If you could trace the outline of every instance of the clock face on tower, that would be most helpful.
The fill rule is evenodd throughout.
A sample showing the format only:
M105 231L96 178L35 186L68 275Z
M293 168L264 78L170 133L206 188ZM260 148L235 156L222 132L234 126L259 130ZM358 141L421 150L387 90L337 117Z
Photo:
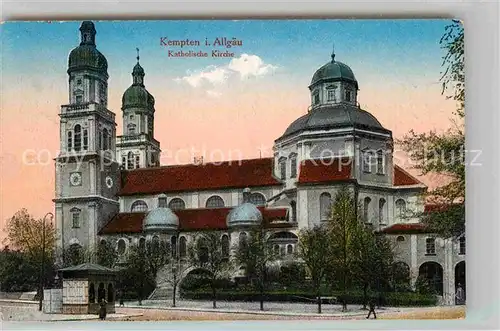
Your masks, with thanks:
M71 186L80 186L82 182L81 172L74 172L70 174L70 182Z
M108 188L112 188L113 186L113 181L111 177L109 176L107 176L105 180L106 185Z

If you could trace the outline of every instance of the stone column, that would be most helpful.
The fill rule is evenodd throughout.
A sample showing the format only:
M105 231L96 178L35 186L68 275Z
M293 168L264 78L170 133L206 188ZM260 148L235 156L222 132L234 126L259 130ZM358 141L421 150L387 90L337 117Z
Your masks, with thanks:
M411 284L412 288L415 288L416 281L418 277L419 272L418 265L417 257L418 249L417 245L418 245L417 235L413 234L411 235L410 236L410 241L411 259L411 263L410 267L411 273Z
M89 130L88 135L88 150L91 151L96 151L96 141L95 137L96 133L96 123L93 117L89 117L88 120L89 124L88 129Z
M61 255L58 256L58 260L62 261L62 252L64 241L63 236L64 238L64 220L63 207L61 203L56 203L55 206L55 214L56 236L56 247L60 249L61 249Z

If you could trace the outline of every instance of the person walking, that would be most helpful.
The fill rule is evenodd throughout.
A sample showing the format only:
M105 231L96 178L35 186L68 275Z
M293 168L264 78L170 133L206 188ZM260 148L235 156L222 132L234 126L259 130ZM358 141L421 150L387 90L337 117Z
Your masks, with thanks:
M370 297L369 302L369 311L367 316L366 319L369 319L372 313L373 313L374 319L378 318L376 316L375 308L376 304L376 300L372 297Z
M107 303L105 299L103 298L99 304L100 307L99 312L99 317L101 320L105 320L107 314L107 310L106 305Z

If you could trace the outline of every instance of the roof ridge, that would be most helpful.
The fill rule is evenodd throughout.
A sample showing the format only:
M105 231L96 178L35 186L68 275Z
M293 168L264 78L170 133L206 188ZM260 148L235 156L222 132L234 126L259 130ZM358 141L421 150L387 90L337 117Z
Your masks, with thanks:
M161 165L156 167L140 168L128 170L123 170L128 172L139 171L143 171L154 170L174 168L184 167L188 167L211 166L217 166L223 164L227 164L243 162L262 160L271 160L274 158L272 157L260 157L262 158L257 158L233 160L217 161L209 162L201 164L186 163L184 164L165 165Z

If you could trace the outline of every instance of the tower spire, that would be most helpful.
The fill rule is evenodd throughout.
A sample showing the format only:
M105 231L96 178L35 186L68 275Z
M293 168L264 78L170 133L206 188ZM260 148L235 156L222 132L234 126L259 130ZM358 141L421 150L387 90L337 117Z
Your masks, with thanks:
M331 56L332 62L335 62L335 47L334 42L332 48L332 52Z
M137 58L136 56L137 62L138 64L139 62L140 57L139 54L139 48L136 48L137 54Z

